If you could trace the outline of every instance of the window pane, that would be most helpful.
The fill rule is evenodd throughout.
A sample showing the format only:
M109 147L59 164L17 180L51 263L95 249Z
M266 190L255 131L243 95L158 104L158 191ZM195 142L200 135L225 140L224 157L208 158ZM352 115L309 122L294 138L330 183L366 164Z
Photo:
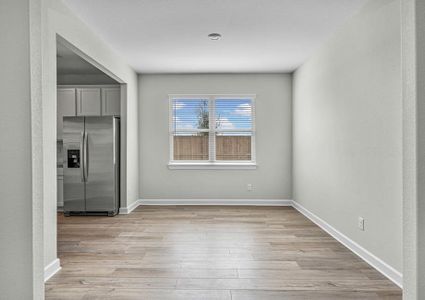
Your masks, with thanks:
M216 121L216 129L221 130L226 130L241 129L252 130L252 99L218 99L215 101L215 105L216 113L215 111Z
M209 160L209 136L208 132L175 132L173 138L174 151L173 156L174 154L173 160Z
M216 160L251 160L251 144L252 132L222 132L216 134Z
M176 99L172 101L173 120L173 130L181 130L204 129L209 129L209 115L208 100L206 99L187 100L183 99Z

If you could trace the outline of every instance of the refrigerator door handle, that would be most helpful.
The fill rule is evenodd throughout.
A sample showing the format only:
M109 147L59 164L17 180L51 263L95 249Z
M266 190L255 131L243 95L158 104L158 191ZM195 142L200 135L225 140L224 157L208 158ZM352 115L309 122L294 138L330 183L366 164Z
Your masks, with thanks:
M89 181L88 180L89 172L89 161L88 157L89 155L88 138L88 133L86 132L84 136L84 174L85 182Z
M80 163L81 177L81 181L84 182L85 182L85 174L84 167L85 169L84 158L84 147L85 133L83 132L81 132L80 153L81 157L80 158Z

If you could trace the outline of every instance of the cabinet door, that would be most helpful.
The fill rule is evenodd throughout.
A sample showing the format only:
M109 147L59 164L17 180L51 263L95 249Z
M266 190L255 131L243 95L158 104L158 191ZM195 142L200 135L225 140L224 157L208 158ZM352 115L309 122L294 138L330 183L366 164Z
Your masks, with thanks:
M76 90L73 88L58 88L57 91L57 139L61 140L63 135L63 116L76 116Z
M119 116L120 114L120 107L121 103L120 98L121 91L119 87L115 88L103 88L102 91L102 115L107 116L114 116L112 115Z
M101 116L101 88L78 88L77 91L77 116Z

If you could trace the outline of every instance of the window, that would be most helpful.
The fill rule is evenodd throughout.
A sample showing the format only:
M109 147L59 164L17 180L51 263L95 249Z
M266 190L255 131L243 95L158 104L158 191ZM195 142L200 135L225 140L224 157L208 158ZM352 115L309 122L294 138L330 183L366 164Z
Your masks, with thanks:
M250 168L255 168L255 159L254 96L217 95L177 96L170 95L170 168L196 169L201 168Z

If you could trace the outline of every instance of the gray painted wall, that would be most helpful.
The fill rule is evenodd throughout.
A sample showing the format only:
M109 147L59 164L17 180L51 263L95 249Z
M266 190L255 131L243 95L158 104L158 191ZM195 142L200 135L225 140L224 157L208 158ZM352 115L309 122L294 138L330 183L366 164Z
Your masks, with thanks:
M40 20L41 16L40 1L24 1L6 0L0 2L0 88L2 92L1 98L3 107L0 112L0 136L1 140L0 153L0 193L1 205L3 213L0 219L0 299L42 299L44 290L43 281L43 267L42 250L43 246L42 217L43 181L41 142L41 57Z
M332 37L312 58L296 71L294 78L294 199L302 205L397 270L402 272L402 128L400 22L400 0L378 0L371 2ZM357 220L360 215L366 219L366 231L360 231L357 227Z
M58 74L57 77L57 81L58 85L92 85L113 84L117 84L117 81L116 81L105 74Z
M403 196L404 212L403 217L404 285L404 299L409 300L425 299L425 158L423 154L425 149L425 56L425 2L421 0L402 0L402 21L403 85Z
M292 82L291 75L270 75L266 74L252 75L139 75L139 98L140 182L140 198L146 199L205 198L220 198L291 199L291 171L292 147L291 86ZM256 103L256 153L258 166L258 170L168 170L167 165L169 160L168 105L168 94L199 94L214 93L232 94L239 93L248 94L252 93L257 94ZM246 186L249 182L254 185L254 191L248 192Z

